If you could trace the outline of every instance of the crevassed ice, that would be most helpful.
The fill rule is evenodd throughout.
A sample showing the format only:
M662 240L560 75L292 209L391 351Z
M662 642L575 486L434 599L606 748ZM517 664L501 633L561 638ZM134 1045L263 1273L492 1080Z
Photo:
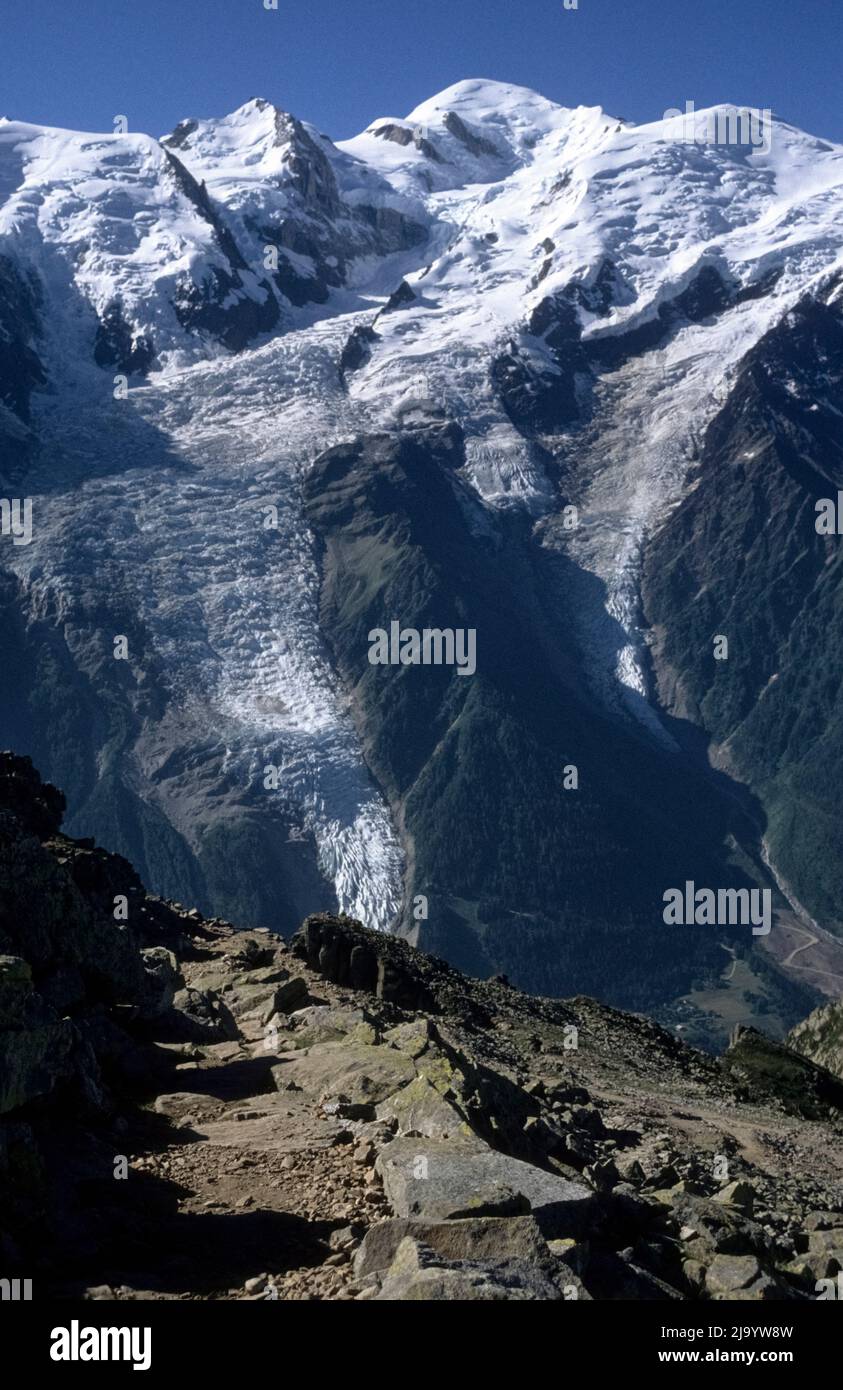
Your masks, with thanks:
M282 803L302 833L314 836L321 868L335 887L340 907L378 928L387 930L401 908L403 856L387 806L368 773L345 701L318 627L318 569L299 500L299 477L322 448L365 427L362 408L349 407L338 387L335 359L349 326L281 339L246 357L206 363L131 392L128 402L75 401L71 433L57 410L45 453L50 475L39 498L37 473L29 482L39 523L37 543L8 555L29 587L30 603L39 606L48 592L71 597L83 585L106 594L118 583L130 593L133 619L146 629L183 730L194 727L200 745L212 733L225 744L225 774ZM278 791L263 789L264 768L270 763L282 769ZM269 507L276 508L277 529L265 526ZM67 491L55 483L66 475Z

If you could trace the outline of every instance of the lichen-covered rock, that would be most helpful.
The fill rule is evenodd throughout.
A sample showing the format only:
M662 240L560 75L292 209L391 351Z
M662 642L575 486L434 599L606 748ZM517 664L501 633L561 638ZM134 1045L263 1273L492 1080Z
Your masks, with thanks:
M722 1255L716 1255L707 1269L705 1277L706 1289L713 1294L730 1294L746 1288L758 1278L761 1272L758 1262L753 1256Z
M391 1207L396 1216L417 1216L430 1220L454 1220L473 1216L526 1214L532 1212L543 1234L554 1237L578 1234L587 1225L596 1201L593 1191L579 1182L494 1151L476 1137L442 1140L407 1137L396 1139L384 1148L376 1163Z
M142 1018L156 1018L165 1013L172 1007L177 992L184 983L175 955L164 947L151 947L140 950L143 965L144 985L139 1005Z
M447 1138L472 1133L464 1113L450 1100L445 1098L424 1075L418 1075L405 1087L380 1104L377 1110L377 1118L396 1122L398 1135L417 1134L430 1138Z
M415 1073L412 1062L393 1049L348 1041L315 1044L303 1057L295 1057L281 1063L274 1070L279 1086L292 1081L317 1098L326 1093L345 1095L352 1104L374 1106L412 1080Z

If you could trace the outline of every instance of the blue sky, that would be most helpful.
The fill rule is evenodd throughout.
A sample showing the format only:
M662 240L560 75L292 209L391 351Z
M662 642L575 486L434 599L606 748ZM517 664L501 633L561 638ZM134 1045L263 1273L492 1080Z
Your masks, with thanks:
M264 9L264 0L3 0L0 21L0 116L81 129L110 130L115 114L126 114L130 129L163 134L186 116L222 115L254 96L264 96L339 139L355 133L378 116L404 116L415 104L462 77L488 77L527 85L564 104L602 105L610 113L638 121L659 118L666 108L729 102L767 108L817 134L843 141L840 59L843 52L843 0L578 0L578 10L567 11L559 0L279 0L277 11Z

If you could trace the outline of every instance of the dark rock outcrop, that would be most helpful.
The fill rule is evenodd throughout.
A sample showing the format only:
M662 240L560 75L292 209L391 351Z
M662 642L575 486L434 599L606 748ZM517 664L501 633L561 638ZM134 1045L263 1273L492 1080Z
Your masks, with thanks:
M456 112L447 111L443 120L446 129L474 156L480 158L484 157L501 158L501 152L495 144L472 131Z
M745 1088L745 1094L777 1103L788 1113L815 1120L843 1112L843 1082L821 1066L795 1052L793 1047L774 1042L754 1027L740 1027L722 1059L722 1064L734 1081Z
M788 1033L787 1043L790 1048L826 1069L843 1081L843 1002L834 1001L820 1007Z
M843 575L843 557L838 536L819 533L817 505L822 498L835 502L843 480L839 424L843 406L843 314L834 281L821 293L803 300L764 336L743 362L728 397L707 430L686 496L646 547L643 592L661 701L670 714L698 726L711 741L711 760L750 786L764 808L769 858L797 901L830 930L843 921L838 868L843 849L841 782L827 772L843 758L843 726L838 695L841 667L838 637ZM728 660L714 659L713 638L722 634L728 638Z
M391 122L386 122L373 129L372 135L403 147L412 145L433 162L442 164L444 160L432 142L416 128L406 126Z
M128 375L143 375L148 371L155 358L154 345L148 336L137 332L129 325L123 315L122 307L119 301L112 301L106 308L98 324L94 349L94 358L99 366L111 366Z
M402 280L396 290L392 293L377 317L394 312L407 307L416 301L415 293L406 281Z
M37 345L40 328L40 290L36 280L25 276L10 258L0 255L0 399L26 424L30 419L30 397L34 389L46 383L46 372L38 354Z
M232 352L240 351L254 338L275 328L280 318L280 306L267 280L257 274L258 297L246 289L241 273L251 270L221 212L213 202L204 183L198 182L178 158L165 148L165 153L173 181L211 227L224 263L208 267L201 281L184 275L177 284L173 302L177 318L186 330L211 335Z
M371 354L372 346L379 340L379 336L373 328L363 325L359 325L352 330L344 346L339 362L339 370L342 375L356 371L367 362Z

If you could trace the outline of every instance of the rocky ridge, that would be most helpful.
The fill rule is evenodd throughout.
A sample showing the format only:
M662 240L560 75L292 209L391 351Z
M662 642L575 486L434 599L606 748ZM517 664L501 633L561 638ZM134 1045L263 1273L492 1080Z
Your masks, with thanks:
M821 1006L792 1030L787 1039L790 1048L822 1066L837 1077L843 1079L843 1004L838 1000Z
M147 894L126 860L59 832L64 799L21 757L0 755L0 1245L4 1270L34 1278L37 1294L99 1298L420 1300L805 1299L843 1267L843 1201L839 1181L843 1141L843 1086L815 1063L746 1029L720 1061L690 1049L650 1021L582 997L556 1001L522 995L501 976L483 983L343 916L312 915L288 944L266 931L244 931Z

